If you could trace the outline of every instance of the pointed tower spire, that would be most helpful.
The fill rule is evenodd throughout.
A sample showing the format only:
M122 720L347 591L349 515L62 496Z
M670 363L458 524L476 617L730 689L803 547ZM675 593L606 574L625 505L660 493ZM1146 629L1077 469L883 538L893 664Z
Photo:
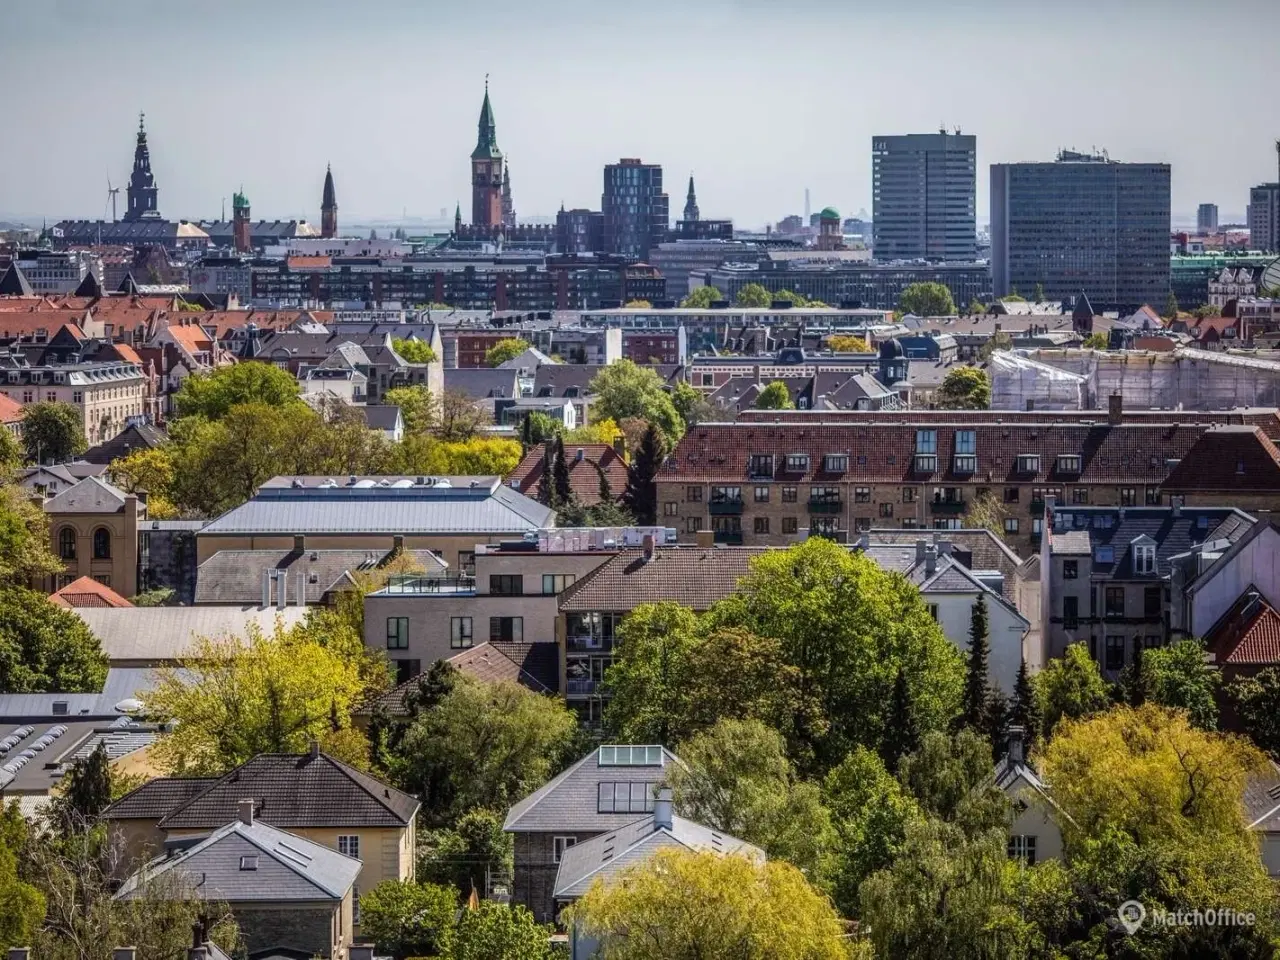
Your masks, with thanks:
M128 203L124 221L136 221L144 219L159 219L158 202L158 190L151 168L145 124L145 113L139 113L139 126L136 138L134 164L127 190Z
M321 221L321 237L326 238L335 237L337 232L337 212L336 193L330 165L328 164L322 192Z
M462 225L462 220L460 206L460 202L456 204L455 211L454 230L455 236L461 233Z
M697 205L693 174L691 174L689 179L686 203L683 212L683 220L688 221L695 221L699 220L699 210Z
M486 75L484 96L478 123L478 136L477 145L472 155L472 159L489 158L495 159L503 156L496 145L496 127L488 89L488 76Z

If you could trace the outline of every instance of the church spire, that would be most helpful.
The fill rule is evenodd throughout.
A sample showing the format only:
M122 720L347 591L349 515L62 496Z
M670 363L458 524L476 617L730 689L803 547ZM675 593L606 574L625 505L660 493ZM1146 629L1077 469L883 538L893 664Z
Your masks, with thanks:
M321 237L326 238L332 238L336 236L337 230L337 213L336 192L330 165L327 166L322 194L321 219Z
M145 123L145 114L140 112L133 169L127 189L128 206L124 217L125 221L136 221L144 219L159 219L158 202L158 190L151 168Z
M689 179L687 197L683 213L683 220L688 221L695 221L699 220L699 210L697 204L693 175L691 174Z
M497 159L502 156L496 144L496 128L488 90L488 79L486 75L484 97L478 123L478 136L477 145L472 155L472 159L489 158Z

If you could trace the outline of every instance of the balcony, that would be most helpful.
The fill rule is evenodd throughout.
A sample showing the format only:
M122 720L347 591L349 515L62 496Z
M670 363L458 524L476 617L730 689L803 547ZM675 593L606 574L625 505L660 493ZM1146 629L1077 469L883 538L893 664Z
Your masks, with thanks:
M588 634L566 636L566 647L568 651L577 652L597 652L610 650L612 646L612 639Z
M930 513L943 516L957 516L964 513L967 505L965 501L961 500L932 500L930 503Z
M723 500L717 501L713 500L708 503L709 511L712 516L718 516L741 515L743 512L744 502L739 499L737 500Z
M380 590L376 591L376 595L391 596L423 596L436 595L459 596L472 596L476 594L475 579L470 577L426 577L415 575L393 575Z
M566 696L590 696L601 692L603 685L602 681L586 679L566 679Z
M827 499L811 499L807 501L808 512L811 514L822 515L837 515L843 512L843 501L838 499L833 500Z
M715 531L714 536L714 542L718 544L737 546L743 545L744 540L742 531Z
M1043 515L1046 504L1044 499L1032 499L1029 503L1029 512L1034 516Z

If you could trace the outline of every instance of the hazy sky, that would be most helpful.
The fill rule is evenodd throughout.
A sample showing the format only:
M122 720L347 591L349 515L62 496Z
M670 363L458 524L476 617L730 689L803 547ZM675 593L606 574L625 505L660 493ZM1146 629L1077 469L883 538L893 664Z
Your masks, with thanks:
M806 185L815 210L831 203L848 215L870 207L870 144L872 135L932 131L941 123L978 135L978 222L986 223L989 163L1051 159L1058 146L1105 147L1115 159L1172 162L1174 216L1215 201L1226 215L1243 213L1250 185L1278 176L1274 141L1280 134L1280 60L1267 45L1280 31L1279 0L875 0L583 0L496 0L462 3L421 0L219 0L207 3L140 0L0 3L0 89L7 91L0 129L0 215L102 217L108 176L123 186L130 169L137 112L145 109L162 213L171 218L210 218L242 183L256 217L317 219L325 163L332 162L342 219L436 215L459 200L469 217L468 164L486 72L490 74L499 145L510 159L517 212L551 216L561 204L599 208L603 164L628 155L663 164L674 215L682 205L687 175L696 174L701 214L755 227L801 209Z

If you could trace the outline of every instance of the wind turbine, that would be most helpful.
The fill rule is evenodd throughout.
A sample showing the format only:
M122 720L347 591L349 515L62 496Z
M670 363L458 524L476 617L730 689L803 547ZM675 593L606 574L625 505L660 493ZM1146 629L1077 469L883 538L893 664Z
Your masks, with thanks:
M112 210L112 221L117 223L116 206L116 199L120 189L113 187L108 174L107 180L108 188L108 198L111 204ZM104 214L105 212L105 204L104 206Z

